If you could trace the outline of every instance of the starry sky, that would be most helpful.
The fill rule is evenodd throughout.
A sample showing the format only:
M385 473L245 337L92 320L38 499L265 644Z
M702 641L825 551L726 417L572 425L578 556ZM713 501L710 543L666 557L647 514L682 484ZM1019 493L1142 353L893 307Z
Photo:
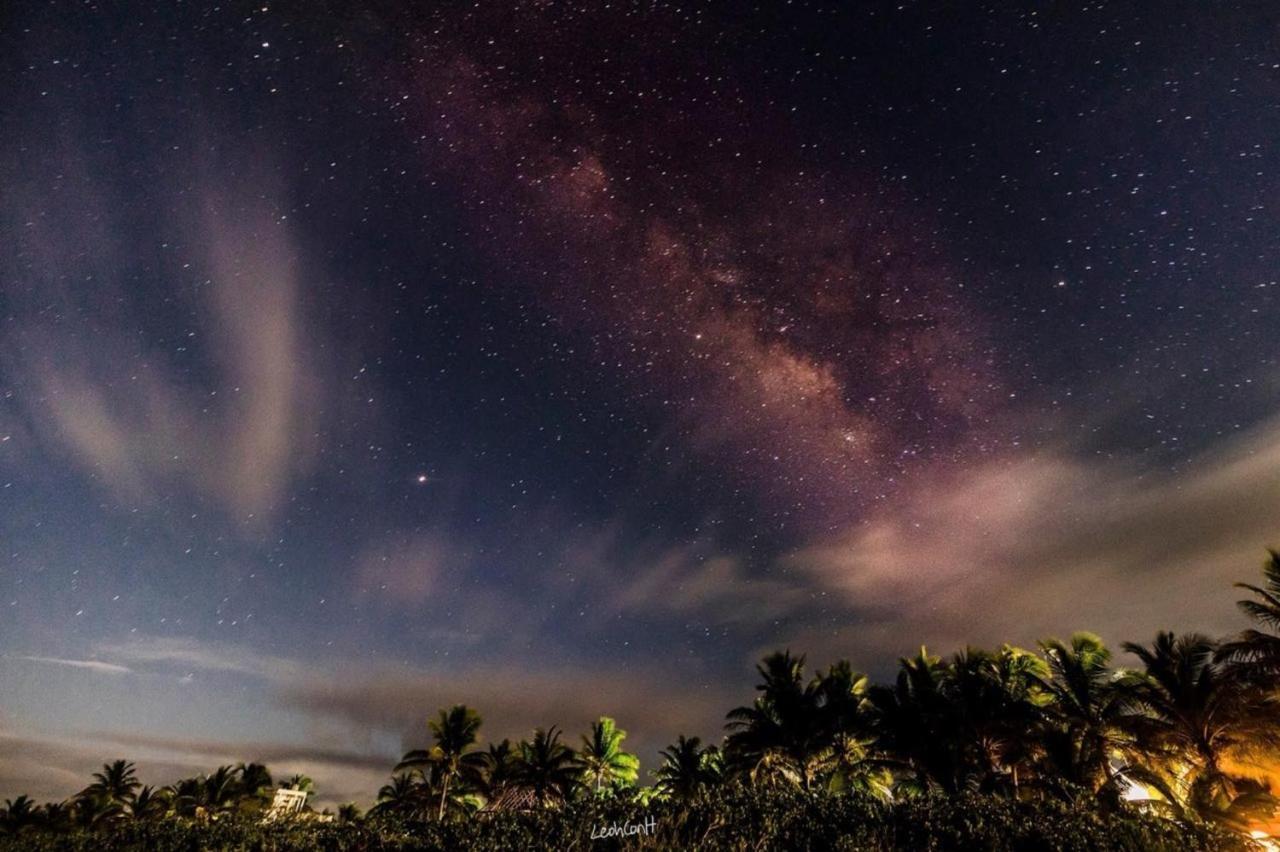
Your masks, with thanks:
M1094 630L1116 644L1168 626L1223 634L1239 628L1230 582L1254 576L1266 546L1280 544L1280 284L1280 11L1266 3L760 3L280 4L263 1L139 6L60 2L5 6L0 22L0 795L68 796L103 759L131 756L149 783L244 759L315 776L323 801L369 801L402 749L426 739L424 717L455 701L479 707L490 739L615 715L646 763L679 732L716 738L725 710L750 699L754 659L780 646L886 677L899 655Z

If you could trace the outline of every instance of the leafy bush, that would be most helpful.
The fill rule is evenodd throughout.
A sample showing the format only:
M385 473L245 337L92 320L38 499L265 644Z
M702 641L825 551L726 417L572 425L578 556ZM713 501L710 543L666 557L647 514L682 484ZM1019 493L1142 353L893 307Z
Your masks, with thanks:
M726 852L766 849L854 852L889 852L901 849L926 852L1196 852L1241 852L1255 848L1245 839L1221 830L1131 813L1109 814L1092 807L1020 801L986 795L923 796L888 805L867 797L730 784L684 805L658 800L647 806L625 796L578 800L558 809L523 813L501 813L443 822L377 817L350 824L299 822L266 825L237 816L206 823L183 819L125 822L97 832L81 831L65 834L30 833L0 840L0 850L66 850L70 852L111 852L115 850L277 852L311 850L376 852L396 850L504 852L508 850L594 851L692 849ZM614 824L642 824L649 817L656 827L652 834L592 839L592 833Z

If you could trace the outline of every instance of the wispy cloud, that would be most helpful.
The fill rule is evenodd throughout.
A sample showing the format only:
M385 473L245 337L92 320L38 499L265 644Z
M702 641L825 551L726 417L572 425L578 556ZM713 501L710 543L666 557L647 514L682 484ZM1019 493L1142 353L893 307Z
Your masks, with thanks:
M220 169L190 178L195 189L154 186L155 201L176 211L143 237L121 214L122 205L110 185L97 181L70 147L65 168L78 176L82 189L73 196L43 193L15 175L14 206L25 195L38 196L42 215L15 229L14 264L4 263L6 275L27 286L14 292L12 333L4 342L3 378L25 388L23 419L32 424L8 450L15 455L42 452L69 460L110 492L128 501L158 501L178 492L212 499L238 522L258 526L276 511L293 476L309 468L320 410L326 409L324 348L313 339L304 306L304 251L285 214L287 203L266 179L250 182ZM141 303L131 281L141 274L165 279L165 306ZM157 268L137 272L134 241L152 238L160 243Z
M94 653L140 670L146 667L166 667L213 672L224 672L275 681L290 677L303 670L301 664L289 659L264 653L242 646L202 641L187 637L137 636L121 642L103 642L94 646Z
M36 663L82 669L98 673L116 675L129 674L133 671L126 666L97 660L65 659L53 657L37 656L22 656L20 659Z
M1140 639L1169 626L1224 634L1241 626L1231 582L1254 577L1266 546L1280 539L1275 507L1280 504L1280 422L1273 421L1218 445L1177 472L1148 471L1135 464L1090 458L1068 448L1021 455L923 481L910 497L886 506L862 525L793 553L789 563L849 607L851 627L834 641L867 654L898 654L922 642L950 649L964 642L1028 641L1077 629L1096 630L1112 640ZM832 638L801 632L797 645L811 640L831 648Z

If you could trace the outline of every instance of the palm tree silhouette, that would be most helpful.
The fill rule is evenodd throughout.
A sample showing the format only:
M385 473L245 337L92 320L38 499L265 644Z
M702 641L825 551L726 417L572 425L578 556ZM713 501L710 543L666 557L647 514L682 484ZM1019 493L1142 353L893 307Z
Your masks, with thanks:
M509 739L504 739L499 743L489 745L487 751L480 756L482 765L475 785L487 800L494 801L512 782L514 777L516 753Z
M40 813L32 800L27 795L21 795L14 799L6 800L4 809L0 813L0 833L11 836L16 836L40 823Z
M652 774L657 782L656 787L662 793L682 802L687 802L704 790L720 781L721 773L719 750L713 745L703 747L700 738L695 736L690 738L680 735L674 743L661 751L662 763Z
M1251 759L1280 753L1280 728L1277 724L1277 706L1274 694L1257 690L1234 676L1234 668L1215 666L1216 645L1207 637L1193 633L1176 636L1171 632L1160 632L1150 646L1125 642L1125 649L1139 658L1145 670L1128 676L1126 683L1134 708L1123 721L1150 762L1135 778L1156 787L1176 810L1191 810L1204 819L1234 823L1246 820L1254 810L1269 813L1277 802L1227 771L1227 762L1248 763Z
M230 810L236 805L241 791L238 774L235 767L228 765L217 767L214 772L205 778L203 783L204 791L202 804L209 813L217 813Z
M1245 583L1235 583L1236 587L1250 591L1255 598L1238 601L1237 606L1253 620L1272 632L1251 628L1243 631L1234 639L1223 644L1218 653L1219 658L1233 664L1236 674L1246 679L1267 681L1280 675L1280 609L1280 551L1270 550L1262 569L1264 582L1261 586Z
M520 742L513 768L513 779L516 784L531 791L540 805L566 800L572 796L579 782L580 772L577 766L573 750L560 742L560 732L553 726L547 730L536 729L532 740Z
M134 763L121 759L104 765L102 771L93 774L94 781L84 790L84 794L97 798L107 803L124 807L130 803L141 784L137 777Z
M577 763L582 771L584 780L592 784L598 794L605 785L634 784L639 772L639 760L637 756L623 750L622 743L626 736L626 732L616 727L615 719L604 716L593 723L589 734L582 737L582 747L577 754Z
M238 795L241 806L251 809L264 807L270 804L274 782L270 772L265 765L258 763L242 763L236 766L236 773L238 780Z
M370 811L371 815L388 814L415 815L420 811L423 801L421 786L409 772L394 775L389 783L379 789L375 806Z
M804 682L804 656L793 657L788 650L767 655L756 668L763 681L756 687L760 694L752 705L735 708L727 714L727 727L731 732L726 741L727 757L735 768L744 772L753 780L767 783L781 781L798 784L807 789L815 779L825 745L820 707L821 699L820 686L816 681Z
M130 807L130 812L135 819L144 820L150 820L166 815L170 809L171 798L167 791L149 786L143 786L137 793Z
M437 819L443 820L452 784L476 776L483 767L482 755L467 752L476 743L482 720L476 711L464 705L455 705L447 711L441 709L437 719L429 721L429 727L436 741L430 749L411 751L404 756L394 771L419 771L426 778L426 771L429 767L435 772L440 788Z
M1123 722L1128 710L1129 700L1125 689L1110 668L1112 655L1100 638L1090 633L1079 632L1072 635L1068 644L1056 639L1043 640L1040 644L1049 673L1038 678L1040 686L1051 699L1046 708L1047 724L1042 736L1044 781L1062 792L1066 790L1057 782L1062 781L1107 797L1111 804L1116 804L1118 774L1113 768L1113 756L1124 752L1131 741L1124 731Z

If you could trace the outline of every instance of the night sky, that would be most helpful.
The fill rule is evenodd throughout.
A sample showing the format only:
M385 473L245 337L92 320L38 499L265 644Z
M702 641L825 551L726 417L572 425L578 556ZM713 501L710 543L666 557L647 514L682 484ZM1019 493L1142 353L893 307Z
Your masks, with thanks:
M479 707L489 740L557 722L576 736L598 714L615 715L646 763L679 732L717 738L725 710L750 699L755 659L781 646L886 677L900 655L1095 630L1113 644L1169 627L1223 634L1239 628L1231 581L1254 578L1267 545L1280 545L1280 10L1268 3L1048 3L480 4L116 4L8 3L0 20L0 795L69 796L104 759L132 757L149 784L244 759L314 775L323 801L370 800L403 748L426 740L425 717L456 701Z

